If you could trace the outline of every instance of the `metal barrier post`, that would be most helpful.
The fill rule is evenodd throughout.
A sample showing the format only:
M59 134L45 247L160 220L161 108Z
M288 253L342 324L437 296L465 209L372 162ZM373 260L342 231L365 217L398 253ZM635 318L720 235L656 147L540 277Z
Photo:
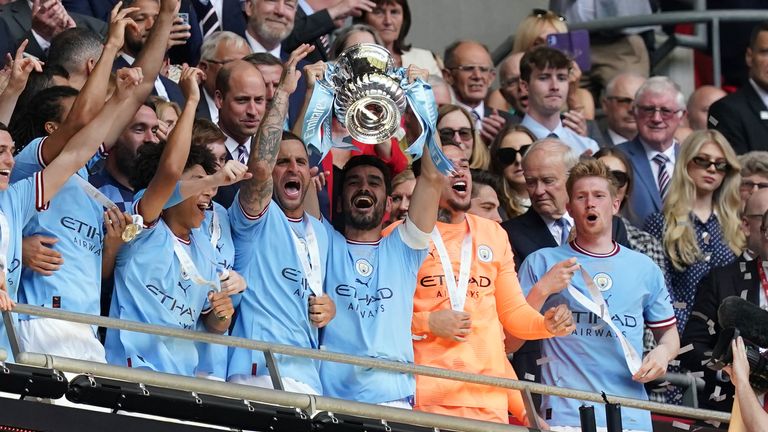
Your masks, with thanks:
M283 384L277 363L273 354L271 350L265 350L263 353L265 357L267 368L268 368L273 387L276 390L284 390Z
M10 311L2 312L3 316L3 320L12 353L15 359L19 352L20 352L18 339L12 316Z
M713 72L713 78L714 86L719 88L722 84L721 69L721 57L720 34L720 20L716 15L712 20L712 50Z

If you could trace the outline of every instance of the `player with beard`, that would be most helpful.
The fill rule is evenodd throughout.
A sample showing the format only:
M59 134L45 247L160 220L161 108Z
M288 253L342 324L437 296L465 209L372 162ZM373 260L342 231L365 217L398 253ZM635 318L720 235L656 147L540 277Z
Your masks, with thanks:
M144 219L144 228L133 241L124 246L117 258L115 266L115 288L110 311L111 317L193 330L201 319L209 332L223 333L229 328L234 311L229 291L220 289L217 253L206 233L199 229L216 189L210 188L164 210L178 180L201 179L215 172L215 159L210 150L201 146L190 147L195 110L200 97L199 84L202 74L198 69L190 68L182 72L181 83L188 102L166 144L151 144L140 149L132 181L137 188L146 186L146 191L135 204L135 209ZM195 374L198 363L198 356L194 341L110 329L107 333L106 347L109 363L191 376ZM167 251L160 255L151 251Z
M330 298L322 293L328 247L327 233L319 221L304 212L304 198L310 188L309 156L301 139L282 129L288 111L288 98L295 90L300 75L295 66L314 48L305 44L295 50L286 64L272 103L265 116L253 141L248 163L252 178L242 182L229 213L235 250L235 269L245 278L250 289L243 293L232 335L262 341L309 348L319 348L318 328L325 326L334 316L335 310ZM306 358L276 355L284 390L320 395L323 390L319 377L319 362ZM234 347L229 353L228 380L236 383L271 388L272 384L263 353Z
M564 306L550 309L543 317L528 305L521 291L516 275L510 246L499 225L493 221L469 214L473 184L469 171L469 161L459 146L445 144L443 151L460 170L455 176L444 177L438 220L428 255L419 271L414 302L414 313L411 328L416 364L456 370L457 363L465 366L460 371L517 378L505 356L501 323L508 332L520 338L534 339L565 335L573 330L571 313ZM489 421L507 423L507 406L519 419L524 419L522 399L519 392L421 376L416 377L416 409L431 412ZM455 268L466 269L466 280L456 276ZM420 161L416 161L413 166L415 174L420 175ZM450 263L443 266L443 255Z
M520 281L529 303L535 308L545 308L565 304L573 311L577 327L570 336L542 341L542 358L548 359L541 367L541 383L646 400L648 396L643 385L665 374L669 362L677 356L679 344L676 322L663 274L657 265L645 255L622 247L612 239L612 218L619 208L616 186L608 168L601 162L593 159L578 163L571 170L566 184L569 200L566 206L574 221L575 239L558 247L540 249L527 257L520 269ZM553 430L574 430L580 426L579 401L544 395L542 399L541 411ZM575 256L581 268L569 274L568 288L552 291L537 289L549 268ZM650 412L623 407L621 420L626 431L652 431ZM642 358L644 324L652 330L659 345ZM604 406L598 404L595 408L598 427L605 428ZM627 345L621 344L620 337L626 338Z
M329 262L325 282L326 290L337 306L337 316L326 328L322 342L326 350L408 363L414 362L410 325L417 272L427 253L429 234L435 227L442 177L425 151L422 174L416 182L409 211L404 221L389 236L382 238L383 215L391 209L391 177L387 165L377 157L365 155L352 157L345 166L340 180L342 192L339 200L344 216L345 226L343 235L324 222L330 238ZM416 382L411 374L390 372L333 362L324 362L321 369L321 377L325 393L330 396L370 403L382 404L411 409Z

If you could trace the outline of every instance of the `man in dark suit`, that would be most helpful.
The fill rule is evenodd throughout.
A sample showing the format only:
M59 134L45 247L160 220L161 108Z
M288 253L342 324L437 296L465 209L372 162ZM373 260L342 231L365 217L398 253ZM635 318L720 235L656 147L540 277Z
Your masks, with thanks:
M4 59L5 53L13 53L24 39L30 40L25 52L45 60L47 50L53 37L65 29L73 27L84 27L94 31L103 36L107 33L107 23L94 18L78 14L69 14L59 2L47 0L34 0L33 5L35 12L35 17L33 21L33 11L28 0L16 0L0 8L0 54Z
M61 2L67 11L96 18L106 22L109 20L109 15L112 8L117 2L117 0L61 0Z
M224 65L236 60L242 59L250 53L250 49L245 39L237 34L226 31L218 31L204 41L201 51L201 58L198 66L205 74L201 92L202 96L197 107L196 118L206 118L217 124L218 120L218 109L215 102L216 79L219 72Z
M488 94L490 86L495 78L495 72L489 51L485 46L477 42L467 40L454 42L446 48L444 57L445 63L444 77L447 83L452 87L457 104L465 108L475 119L475 127L480 130L483 140L487 143L491 142L507 122L516 123L520 121L509 113L488 108L484 102Z
M674 168L676 157L679 151L679 146L674 137L675 132L686 116L685 98L677 85L667 77L657 76L648 79L638 90L633 111L637 124L638 134L634 139L616 147L625 153L630 160L636 180L625 215L636 227L643 228L648 215L661 211Z
M617 75L608 82L605 92L600 101L605 115L605 127L601 129L603 141L597 140L602 147L611 147L625 142L634 139L637 134L637 123L632 108L637 90L642 86L646 78L636 74L627 72Z
M139 26L138 32L131 28L126 31L123 52L115 61L113 66L115 70L132 65L139 53L143 48L159 12L160 4L155 0L136 0L129 6L139 8L139 10L129 15ZM176 83L164 76L159 75L154 84L153 94L174 102L183 107L185 100L180 88ZM177 44L189 37L189 33L171 33L170 44Z
M350 16L360 16L362 12L371 12L376 5L372 0L341 0L332 6L322 9L317 0L308 0L303 3L299 3L296 12L293 31L283 42L285 51L291 52L304 42L314 46L315 50L304 59L309 63L313 63L317 61L329 61L329 34L342 25L345 19Z
M768 143L764 140L768 132L768 60L764 53L768 48L768 22L762 22L753 29L749 46L746 51L746 61L749 71L749 82L744 85L737 91L721 99L709 107L708 127L716 129L722 133L728 140L737 154L743 154L753 150L768 150Z
M177 64L187 63L191 65L197 65L201 58L202 45L217 31L228 31L244 37L246 26L246 19L241 6L240 0L181 0L180 13L188 13L190 27L190 35L185 44L171 48L168 53L172 63Z
M217 76L215 96L216 102L219 109L219 119L218 124L222 132L226 135L227 159L233 159L247 164L251 149L251 138L257 132L266 108L266 87L260 72L253 64L243 60L236 60L223 67ZM239 188L239 183L219 188L214 200L223 206L228 208L232 204L235 195Z
M703 279L699 286L692 314L683 332L681 345L685 346L691 344L693 349L682 354L680 358L683 366L691 371L704 373L705 386L698 398L701 407L721 411L731 411L734 388L727 376L710 369L703 364L710 356L706 354L712 351L722 330L718 323L717 311L723 300L729 296L740 296L750 302L765 307L760 298L760 291L768 287L761 287L761 276L757 266L762 266L762 259L744 253L734 262L726 266L714 269ZM747 237L748 248L763 257L768 256L768 243L763 234L768 222L765 217L768 206L768 189L761 189L754 192L747 202L742 220L742 227ZM715 386L720 388L719 395L716 391Z

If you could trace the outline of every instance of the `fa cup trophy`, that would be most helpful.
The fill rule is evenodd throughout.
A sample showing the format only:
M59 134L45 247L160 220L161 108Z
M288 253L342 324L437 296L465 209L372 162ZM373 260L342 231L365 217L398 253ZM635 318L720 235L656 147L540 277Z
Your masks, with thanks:
M416 158L420 157L426 144L431 157L440 171L447 173L453 171L453 165L442 153L435 141L437 111L431 87L421 79L409 84L404 68L396 68L391 54L384 47L374 44L358 44L346 49L335 62L327 65L325 76L316 83L304 121L303 138L310 148L321 152L323 157L334 147L351 148L349 143L333 143L331 133L331 113L346 128L351 138L362 144L378 144L387 141L402 132L401 119L407 107L411 107L421 126L422 134L406 151Z

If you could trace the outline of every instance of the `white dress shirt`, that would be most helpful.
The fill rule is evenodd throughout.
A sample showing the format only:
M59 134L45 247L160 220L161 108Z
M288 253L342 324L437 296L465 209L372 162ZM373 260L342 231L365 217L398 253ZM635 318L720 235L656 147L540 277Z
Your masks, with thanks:
M658 153L663 153L669 160L666 164L667 173L668 173L671 180L673 174L676 157L675 152L675 146L676 142L666 150L664 152L660 152L652 148L641 139L640 141L643 146L653 174L654 180L658 189L659 185L658 182L659 170L659 166L653 159Z
M249 31L245 32L246 39L251 49L251 53L257 53L268 52L276 57L276 58L281 59L281 43L273 50L269 50L264 47L251 35Z

